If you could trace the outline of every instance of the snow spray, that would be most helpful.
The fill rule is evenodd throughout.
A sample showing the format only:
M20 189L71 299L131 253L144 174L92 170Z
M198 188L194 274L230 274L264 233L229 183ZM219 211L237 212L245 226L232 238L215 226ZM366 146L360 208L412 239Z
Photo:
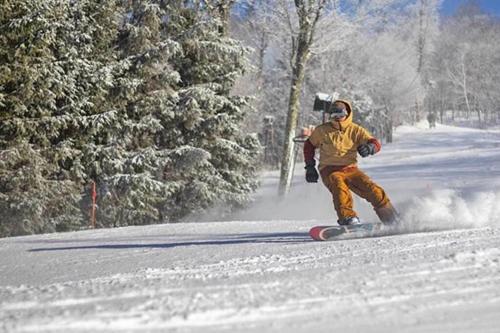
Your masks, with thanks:
M466 195L450 189L442 189L432 191L424 196L412 199L411 201L400 205L403 228L412 231L482 227L500 225L500 192L485 192L473 193Z

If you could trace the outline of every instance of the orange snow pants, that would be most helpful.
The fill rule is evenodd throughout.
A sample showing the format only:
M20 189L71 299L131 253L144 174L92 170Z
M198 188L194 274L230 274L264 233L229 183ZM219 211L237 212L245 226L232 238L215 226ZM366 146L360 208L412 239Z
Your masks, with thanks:
M332 194L334 206L338 216L339 220L350 217L358 216L353 209L353 200L351 191L370 202L380 220L385 223L391 223L395 221L397 214L384 190L380 186L375 183L364 173L355 166L350 166L340 169L328 166L321 170L321 174L322 180L325 185Z

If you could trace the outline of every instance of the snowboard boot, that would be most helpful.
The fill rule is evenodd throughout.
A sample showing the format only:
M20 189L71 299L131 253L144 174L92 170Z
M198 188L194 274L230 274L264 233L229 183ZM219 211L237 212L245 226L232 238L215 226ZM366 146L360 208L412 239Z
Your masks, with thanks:
M357 216L352 216L354 217L348 217L341 219L340 219L337 221L339 225L345 226L350 225L357 225L361 224L361 222Z
M398 224L400 219L399 215L395 209L390 202L384 206L377 209L375 209L375 211L377 215L382 222L383 223L387 225L396 225Z

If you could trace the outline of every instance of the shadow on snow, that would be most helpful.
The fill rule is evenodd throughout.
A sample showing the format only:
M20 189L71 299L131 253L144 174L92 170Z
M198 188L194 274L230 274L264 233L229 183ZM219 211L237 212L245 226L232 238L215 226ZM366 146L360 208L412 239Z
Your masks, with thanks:
M311 242L313 241L307 233L301 232L291 232L287 233L250 234L243 234L236 237L233 235L225 235L230 239L193 240L181 242L149 243L139 244L114 244L67 246L59 247L37 248L27 250L31 252L58 251L71 250L105 249L123 249L158 248L164 248L164 249L188 246L213 245L225 245L271 243L296 243Z

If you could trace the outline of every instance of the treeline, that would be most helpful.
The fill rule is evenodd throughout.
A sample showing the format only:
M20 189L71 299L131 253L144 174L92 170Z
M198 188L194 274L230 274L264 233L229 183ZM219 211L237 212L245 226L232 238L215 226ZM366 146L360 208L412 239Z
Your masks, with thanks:
M5 0L0 2L0 214L0 236L82 229L94 222L101 227L180 221L193 214L202 214L215 205L226 212L245 204L256 187L256 171L261 155L271 168L282 168L281 179L288 179L298 146L285 145L300 127L321 123L320 114L312 112L314 94L322 92L352 100L357 120L386 142L391 142L393 128L400 124L418 122L433 112L444 122L462 122L482 128L500 123L500 21L481 11L476 1L466 1L452 17L441 18L439 12L442 0L385 0L379 1L183 0ZM261 132L260 138L249 133Z
M259 146L257 137L240 130L248 108L248 98L231 92L236 79L245 72L247 48L227 35L227 18L222 9L199 1L109 0L4 0L0 5L0 236L84 229L94 218L98 227L121 226L176 221L219 204L226 211L245 204L256 187L255 176Z
M275 168L281 159L286 134L285 127L287 112L290 108L290 87L294 79L293 70L301 41L301 31L313 20L306 17L312 12L318 17L308 58L305 62L305 78L301 87L299 127L321 123L320 115L311 111L315 93L322 92L350 99L354 104L357 120L386 142L391 142L393 127L405 123L417 123L433 112L443 123L461 119L470 126L486 127L500 124L500 19L483 12L476 1L465 1L453 15L448 17L440 16L441 0L330 1L318 1L323 7L307 1L246 0L239 3L233 14L231 34L255 50L251 55L254 71L238 81L239 91L256 95L255 108L259 113L253 113L255 129L263 132L267 162ZM269 140L270 127L275 138Z
M455 15L444 20L440 28L431 65L431 72L428 79L429 87L426 97L426 108L436 113L442 122L467 125L482 128L500 125L500 18L485 14L474 0L459 8Z

